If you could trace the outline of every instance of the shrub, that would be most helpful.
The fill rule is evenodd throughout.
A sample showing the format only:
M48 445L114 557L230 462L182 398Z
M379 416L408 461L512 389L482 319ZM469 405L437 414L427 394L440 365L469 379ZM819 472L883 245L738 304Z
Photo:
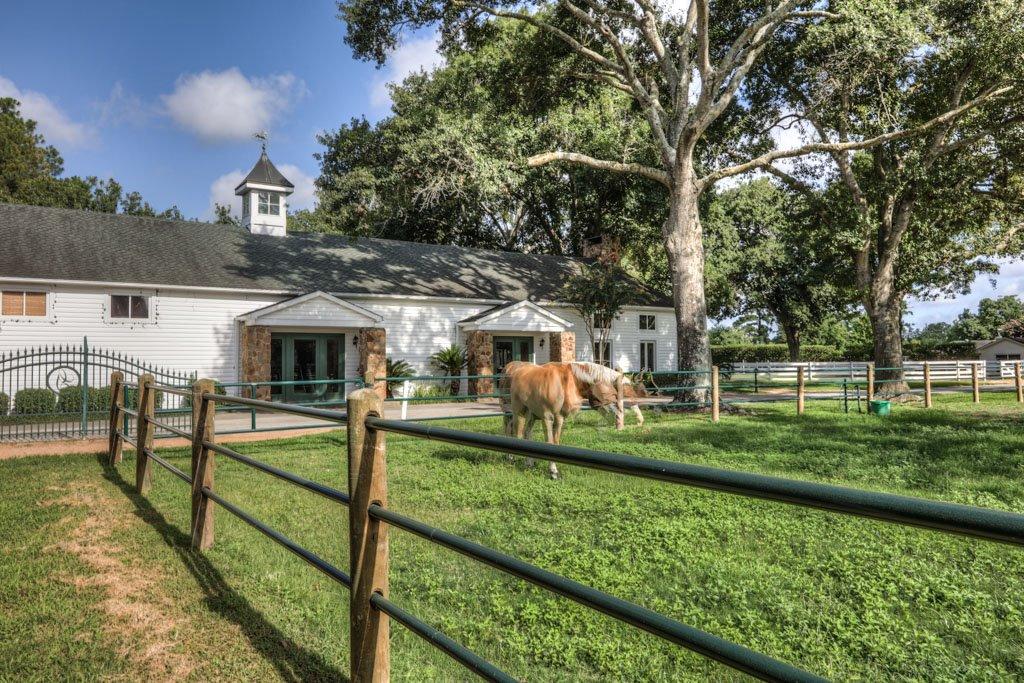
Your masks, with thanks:
M35 389L21 389L15 394L13 414L19 415L51 414L55 411L56 397L49 389Z
M978 354L974 342L970 341L960 341L929 343L923 343L919 340L911 340L904 343L904 355L908 358L914 360L941 360L978 359Z
M712 345L711 350L713 362L718 365L728 365L740 362L789 362L789 356L788 347L784 344L737 344L735 345ZM800 355L800 360L806 362L816 362L845 360L844 355L839 349L830 345L822 345L806 344L801 346Z
M59 391L57 402L57 413L80 413L82 409L82 387L77 385L65 387ZM110 387L91 387L87 389L88 401L87 411L92 412L100 412L109 409L111 397Z
M421 398L447 398L453 395L449 386L443 385L436 385L432 384L415 387L412 397Z
M439 350L430 357L433 366L441 371L445 374L458 377L467 364L468 360L466 349L457 344ZM450 394L457 395L460 389L461 380L455 379L450 382Z
M410 377L415 376L412 366L404 360L393 361L391 357L386 357L386 375L389 377ZM387 384L387 396L392 397L395 388L401 385L402 381L389 381Z
M0 392L0 417L7 415L10 408L10 397L5 392Z

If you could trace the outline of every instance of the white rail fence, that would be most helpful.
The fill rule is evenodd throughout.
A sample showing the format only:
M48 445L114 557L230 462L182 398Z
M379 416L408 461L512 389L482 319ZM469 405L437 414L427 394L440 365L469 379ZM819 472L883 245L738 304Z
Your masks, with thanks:
M845 362L737 362L723 368L723 372L727 371L734 375L757 375L761 381L796 381L798 368L803 368L806 381L853 379L865 379L869 362ZM929 361L932 381L970 381L972 374L972 366L977 366L979 380L1008 380L1014 378L1014 366L1020 361L946 360ZM903 363L904 378L910 381L923 381L925 361L908 361Z

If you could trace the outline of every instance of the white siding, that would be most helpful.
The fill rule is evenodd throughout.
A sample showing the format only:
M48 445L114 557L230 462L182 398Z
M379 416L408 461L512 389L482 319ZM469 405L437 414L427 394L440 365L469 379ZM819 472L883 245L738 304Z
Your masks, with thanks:
M238 340L235 317L251 310L274 303L274 299L256 296L190 293L186 296L152 291L84 287L63 287L48 294L52 314L46 322L0 318L0 353L45 345L78 344L87 336L91 347L127 353L147 363L232 381L237 377L237 358ZM149 295L152 321L107 320L110 293L133 293Z
M238 380L238 316L287 298L262 295L236 295L154 290L144 291L86 286L63 287L49 292L50 315L43 320L0 318L0 354L41 345L78 344L87 336L91 346L130 354L145 362L230 382ZM349 297L345 299L383 317L380 325L387 330L387 355L409 362L419 374L433 374L428 357L444 346L465 343L465 335L457 326L458 321L490 308L492 304L453 303ZM649 339L657 341L658 369L673 369L675 361L674 319L671 312L648 309L628 309L613 325L612 343L615 360L634 370L639 364L639 341ZM110 321L106 315L110 292L149 294L152 321ZM288 331L325 330L314 326L315 310L286 309L287 316L273 322ZM570 310L551 306L551 311L575 324L578 359L591 360L592 348L581 320ZM352 327L337 328L337 332L346 334L346 375L351 377L357 374L358 352L352 341L356 328L368 324L353 313ZM537 362L547 362L549 355L548 333L521 334L508 329L508 334L533 337ZM656 331L639 331L638 313L656 313Z
M656 341L657 371L676 370L676 342L674 313L660 309L638 308L628 308L613 322L610 337L614 365L623 367L632 372L640 367L640 355L639 346L641 341ZM581 317L570 309L551 307L551 311L573 323L576 336L577 359L589 361L594 361L593 346ZM655 330L639 330L639 314L656 315Z

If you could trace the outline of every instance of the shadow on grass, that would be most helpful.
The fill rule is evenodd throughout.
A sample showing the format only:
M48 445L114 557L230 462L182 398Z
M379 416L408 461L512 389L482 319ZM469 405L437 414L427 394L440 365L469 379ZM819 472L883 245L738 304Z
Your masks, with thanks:
M228 584L214 565L203 554L191 551L189 534L168 523L165 517L144 497L136 493L133 483L126 481L117 469L109 466L105 454L96 458L103 468L104 478L117 487L132 502L139 517L158 532L167 546L174 550L183 564L193 576L203 592L205 601L209 609L235 624L259 653L275 667L281 679L288 681L326 680L335 681L349 681L349 676L330 664L321 656L302 647L286 636L272 624L241 595Z

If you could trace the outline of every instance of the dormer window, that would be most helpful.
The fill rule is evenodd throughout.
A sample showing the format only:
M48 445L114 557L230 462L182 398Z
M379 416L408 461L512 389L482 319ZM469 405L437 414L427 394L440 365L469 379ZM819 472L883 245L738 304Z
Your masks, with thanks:
M276 193L260 191L258 194L258 213L265 215L280 215L280 195Z

